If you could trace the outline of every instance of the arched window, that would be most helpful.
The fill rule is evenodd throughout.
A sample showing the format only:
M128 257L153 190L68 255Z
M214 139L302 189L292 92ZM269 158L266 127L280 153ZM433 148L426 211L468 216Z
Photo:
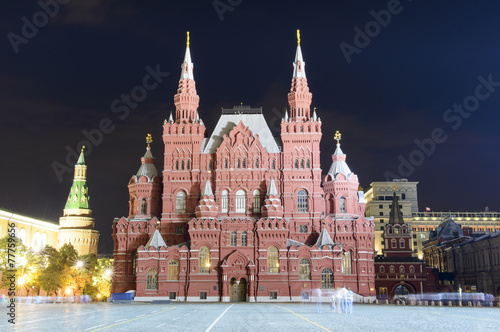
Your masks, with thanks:
M179 214L184 214L186 211L186 194L185 192L181 190L176 195L176 213Z
M303 126L300 126L300 130L299 128L300 132L303 132Z
M240 166L240 159L238 159L237 162L237 167L239 170Z
M261 208L260 191L258 190L254 190L253 195L253 212L255 213L259 213Z
M210 172L213 168L213 161L211 160L209 160L208 165L208 170L210 170Z
M230 235L230 246L236 246L237 244L237 235L235 231L232 231Z
M346 213L345 206L345 197L340 197L340 201L339 199L340 205L339 203L340 209L340 213Z
M400 248L405 248L405 240L404 239L400 239L399 244Z
M45 248L45 247L47 243L47 237L46 233L43 233L41 236L41 247L42 249Z
M275 159L271 160L271 169L274 170L275 170L275 160L273 160Z
M152 268L148 270L147 275L147 285L146 289L149 290L157 290L157 279L158 277L157 270L153 268Z
M20 240L21 240L23 244L26 244L26 232L24 228L23 228L19 231L19 235L18 236Z
M308 158L306 161L306 168L310 168L310 161Z
M294 168L297 169L298 169L298 164L299 166L298 161L298 159L295 159L294 164Z
M228 167L228 159L224 159L223 166L224 164L224 169L227 169Z
M272 246L268 248L267 260L268 258L268 272L271 273L279 273L279 253L277 248L273 246Z
M351 252L349 251L344 251L342 254L342 270L343 274L352 274L351 267Z
M210 258L209 249L206 247L202 247L199 252L199 273L209 273L210 269Z
M186 170L189 170L190 168L190 160L187 160L186 163Z
M397 244L396 239L391 239L391 248L395 248L393 249L397 248Z
M302 280L310 280L310 264L309 260L304 258L305 259L301 259L299 263L299 279Z
M175 170L179 170L179 162L177 159L175 162Z
M385 273L385 267L384 266L380 266L380 273Z
M181 162L181 170L184 170L184 165L185 167L184 161L183 159Z
M235 212L238 213L245 213L246 211L246 195L244 190L238 190L236 193L236 208Z
M255 168L259 168L259 161L257 158L255 161Z
M173 259L169 261L168 268L168 280L179 280L179 261L175 259Z
M183 127L181 130L182 135L183 134L185 133L185 129Z
M303 169L304 169L304 161L305 160L301 159L300 164L300 168Z
M147 203L145 198L142 198L141 201L141 214L144 215L147 213Z
M297 208L298 212L308 212L308 196L307 191L302 189L302 190L299 191L297 195Z
M228 212L228 207L229 195L227 190L223 190L221 194L221 212L226 213Z
M241 246L247 246L247 232L245 231L243 231L241 237Z
M402 265L400 265L399 268L399 273L405 273L405 267Z
M329 268L323 268L321 272L321 288L324 289L331 289L332 287L332 270Z
M246 168L246 159L243 159L242 162L242 168Z
M37 231L34 236L33 243L33 248L37 251L41 249L43 249L41 241L41 236L39 232Z
M390 267L390 273L395 273L395 268L392 264Z

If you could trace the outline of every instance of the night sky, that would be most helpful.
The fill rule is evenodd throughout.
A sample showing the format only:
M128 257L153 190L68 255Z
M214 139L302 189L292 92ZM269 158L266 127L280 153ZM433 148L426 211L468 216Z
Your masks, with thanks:
M88 132L94 132L106 120L107 132L87 149L88 182L96 228L101 232L99 253L112 253L111 229L113 218L128 215L128 180L139 169L147 132L153 135L152 150L158 170L162 170L162 125L172 109L185 50L186 30L191 32L191 48L197 91L200 97L199 113L210 134L223 108L244 104L262 108L272 130L277 134L290 87L296 44L296 28L301 30L301 43L309 86L317 112L323 123L322 166L324 173L328 170L334 150L334 130L342 131L342 147L350 167L358 176L362 187L367 188L372 181L384 181L388 172L418 182L420 211L428 207L435 211L479 211L488 206L491 211L499 211L498 188L500 97L500 3L493 1L346 1L288 1L284 2L227 0L211 1L167 1L61 0L61 5L49 20L37 1L10 1L3 4L0 23L3 36L0 45L1 168L0 207L24 215L56 222L62 214L72 181L75 160L68 151L78 151ZM160 83L126 113L113 111L122 94L130 94L134 87L142 85L148 67L163 72ZM37 32L28 28L35 19Z

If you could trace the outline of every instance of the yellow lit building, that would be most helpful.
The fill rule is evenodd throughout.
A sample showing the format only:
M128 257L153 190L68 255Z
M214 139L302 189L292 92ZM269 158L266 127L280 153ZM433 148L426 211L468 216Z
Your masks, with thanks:
M20 238L24 244L36 250L45 247L45 245L49 245L55 248L58 248L58 233L59 225L55 223L32 218L13 213L5 210L0 210L0 238L7 236L11 229L14 229L16 236Z

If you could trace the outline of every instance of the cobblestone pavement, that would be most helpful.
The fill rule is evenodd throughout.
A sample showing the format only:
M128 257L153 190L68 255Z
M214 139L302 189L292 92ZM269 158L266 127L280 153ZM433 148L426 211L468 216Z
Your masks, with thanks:
M399 329L406 331L498 331L500 324L500 308L435 307L355 304L352 314L341 314L332 312L327 304L322 305L320 313L315 303L187 303L157 304L125 304L95 303L93 304L16 304L16 312L15 325L8 323L7 308L3 304L1 310L0 331L160 331L317 331L393 331Z

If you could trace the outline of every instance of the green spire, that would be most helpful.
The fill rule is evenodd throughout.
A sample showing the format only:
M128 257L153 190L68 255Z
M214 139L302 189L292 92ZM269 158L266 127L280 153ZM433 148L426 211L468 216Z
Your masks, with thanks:
M82 147L82 150L76 165L75 166L75 171L73 183L69 194L67 202L65 206L65 210L75 210L82 209L89 210L89 201L88 188L86 182L86 174L87 166L85 165L84 154L84 147ZM71 211L65 211L65 215L68 214L75 214ZM80 212L76 214L81 215L82 213Z

